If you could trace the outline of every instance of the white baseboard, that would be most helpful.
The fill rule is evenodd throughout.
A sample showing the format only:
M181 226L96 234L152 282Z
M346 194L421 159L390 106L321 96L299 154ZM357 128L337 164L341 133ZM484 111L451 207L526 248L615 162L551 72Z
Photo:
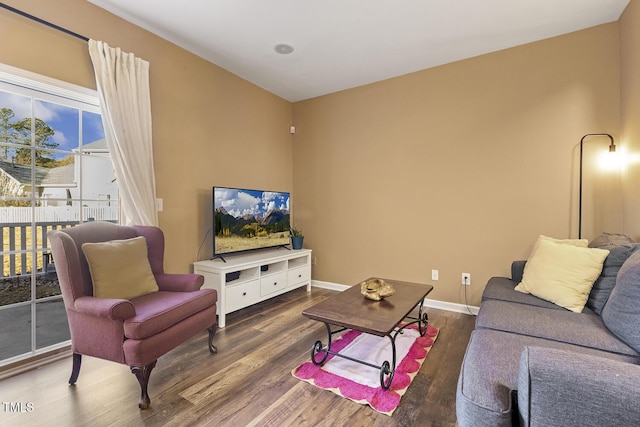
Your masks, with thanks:
M477 315L479 307L473 306L468 306L463 304L440 301L426 298L424 301L424 306L426 307L467 314ZM313 287L338 291L344 291L350 287L347 285L324 281L312 280L310 285Z
M69 344L65 346L69 349L62 349L61 351L52 353L21 364L21 363L16 364L16 366L8 368L0 372L0 381L5 379L39 367L56 361L71 357L73 354Z
M311 286L314 287L338 291L343 291L349 288L349 286L347 285L339 284L331 282L320 281L316 280L312 280L311 282Z
M435 300L430 299L426 298L424 302L425 307L440 309L442 310L467 314L477 315L480 307L472 306L468 306L464 304L454 303Z

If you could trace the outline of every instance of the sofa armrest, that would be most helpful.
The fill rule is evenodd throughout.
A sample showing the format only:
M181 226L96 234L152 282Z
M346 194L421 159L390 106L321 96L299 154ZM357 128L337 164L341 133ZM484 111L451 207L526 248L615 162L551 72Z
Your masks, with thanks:
M516 260L518 261L513 261L511 267L511 280L517 283L519 283L522 281L525 265L527 261L525 260Z
M160 291L181 292L189 292L199 290L204 283L204 276L197 274L168 274L164 273L162 274L157 274L155 277Z
M518 404L522 426L541 425L584 426L609 425L615 420L615 425L640 425L640 406L637 401L640 391L640 365L570 351L537 347L528 347L523 350L521 358L518 379Z
M75 310L82 314L86 314L98 317L108 318L114 320L125 320L135 316L136 313L133 305L129 300L121 299L99 298L91 296L84 296L76 299L74 305Z

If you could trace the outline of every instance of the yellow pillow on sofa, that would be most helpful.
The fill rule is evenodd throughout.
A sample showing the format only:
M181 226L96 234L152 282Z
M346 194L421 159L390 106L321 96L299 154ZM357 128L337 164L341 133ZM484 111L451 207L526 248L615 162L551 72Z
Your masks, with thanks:
M117 240L95 243L83 243L82 249L87 259L93 284L93 296L103 298L116 298L129 299L159 290L148 259L148 252L146 240L142 235L135 238L123 240Z
M588 247L588 239L557 239L543 235L539 235L539 236L533 247L529 256L529 260L533 256L537 250L539 246L541 241L545 240L547 241L551 241L556 243L567 244L578 247Z
M575 312L582 312L594 283L601 273L604 261L609 254L609 250L572 246L574 245L541 239L536 251L527 262L527 267L524 272L523 278L516 288L519 292L528 293Z
M526 273L529 262L534 256L538 249L540 242L545 241L549 241L562 244L566 244L578 247L588 247L588 239L557 239L543 235L539 235L538 239L536 241L533 246L529 256L523 270L523 276L525 272ZM519 284L514 289L523 293L529 293L525 288Z

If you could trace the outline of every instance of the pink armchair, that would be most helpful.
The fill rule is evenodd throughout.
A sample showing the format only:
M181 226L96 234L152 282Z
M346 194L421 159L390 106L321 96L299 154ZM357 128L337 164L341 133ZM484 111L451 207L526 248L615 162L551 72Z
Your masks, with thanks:
M150 373L155 366L158 358L205 329L209 331L208 347L211 353L218 352L212 342L217 328L216 315L217 292L212 289L200 289L204 282L203 276L192 274L166 274L163 269L164 239L162 231L156 227L137 226L129 227L94 220L65 230L49 231L48 236L70 327L73 356L73 366L69 384L74 385L79 375L82 355L92 356L128 365L140 384L141 392L139 407L144 410L149 406L150 400L147 390ZM129 239L143 235L147 242L149 263L160 290L127 300L94 297L92 280L88 264L82 249L82 243Z

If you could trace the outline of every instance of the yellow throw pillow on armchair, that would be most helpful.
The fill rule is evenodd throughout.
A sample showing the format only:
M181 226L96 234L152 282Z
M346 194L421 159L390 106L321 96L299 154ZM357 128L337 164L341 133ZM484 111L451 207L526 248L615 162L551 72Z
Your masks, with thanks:
M159 290L148 259L148 252L146 240L142 235L138 237L124 240L117 240L95 243L83 243L82 249L86 257L89 267L93 284L93 296L101 298L116 298L129 299Z
M608 250L575 246L543 239L539 243L536 251L527 262L527 267L524 272L523 278L516 288L519 292L528 293L575 312L582 312L594 283L601 273L604 261L609 254Z

